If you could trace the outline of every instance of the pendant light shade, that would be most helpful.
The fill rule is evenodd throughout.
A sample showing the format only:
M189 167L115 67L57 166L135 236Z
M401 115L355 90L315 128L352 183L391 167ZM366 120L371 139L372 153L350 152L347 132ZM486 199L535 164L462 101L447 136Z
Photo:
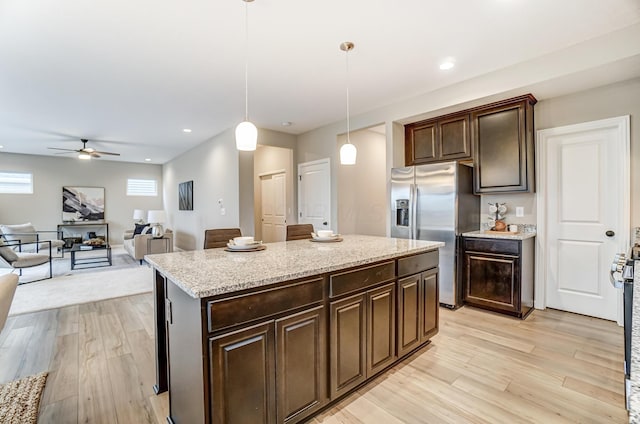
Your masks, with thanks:
M356 163L357 150L355 146L348 141L340 147L340 163L343 165L355 165Z
M249 121L244 121L237 125L235 130L236 144L237 150L246 151L255 151L257 144L257 129L255 125Z
M357 150L355 145L351 144L349 135L350 129L350 115L349 111L350 107L349 88L349 69L348 54L354 47L354 43L350 42L344 42L340 44L340 50L345 51L346 59L346 64L347 84L346 97L347 127L346 142L340 149L340 163L343 165L355 165L356 163Z
M255 151L257 144L257 129L255 125L249 121L248 114L248 53L249 49L248 22L248 3L253 2L253 0L242 0L245 4L245 35L246 39L245 64L245 120L237 125L235 132L237 150L244 151Z

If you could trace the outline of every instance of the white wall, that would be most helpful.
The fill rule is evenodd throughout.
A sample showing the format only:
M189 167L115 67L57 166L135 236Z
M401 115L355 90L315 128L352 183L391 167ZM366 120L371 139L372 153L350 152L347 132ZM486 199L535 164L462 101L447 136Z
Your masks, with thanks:
M386 138L384 134L367 129L350 133L350 139L357 149L356 165L338 166L337 182L338 196L338 221L337 230L342 234L358 234L382 236L386 235L387 204ZM342 135L338 137L338 148L346 142L346 136Z
M105 219L109 224L109 238L111 244L122 244L122 235L124 230L133 228L133 209L141 209L146 210L163 208L162 192L162 169L160 165L119 162L98 159L87 161L71 158L5 153L0 153L0 171L32 172L34 181L34 194L0 194L0 223L5 224L33 223L37 230L55 230L62 221L62 186L105 187ZM158 197L126 196L127 178L148 179L157 179L159 193Z

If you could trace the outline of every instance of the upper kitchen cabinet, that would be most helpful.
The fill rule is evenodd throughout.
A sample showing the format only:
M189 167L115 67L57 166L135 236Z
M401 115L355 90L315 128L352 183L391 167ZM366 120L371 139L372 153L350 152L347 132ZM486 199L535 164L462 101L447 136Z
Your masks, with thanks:
M409 124L405 126L405 162L407 166L419 164L454 160L471 159L472 155L469 125L469 112L464 112L444 116L434 119Z
M531 94L498 102L475 109L471 113L472 130L471 135L474 152L474 190L475 194L486 193L535 192L534 157L534 106L537 101Z

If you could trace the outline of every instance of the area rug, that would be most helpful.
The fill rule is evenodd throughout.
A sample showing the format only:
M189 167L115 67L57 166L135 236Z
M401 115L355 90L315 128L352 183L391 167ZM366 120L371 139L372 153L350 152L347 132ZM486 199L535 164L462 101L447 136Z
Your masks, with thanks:
M119 297L149 292L153 289L152 270L144 261L142 266L125 253L119 253L114 248L113 257L114 266L74 270L69 269L68 260L66 266L63 259L56 261L60 266L54 269L54 277L50 279L19 285L16 291L9 314L10 316L20 314Z
M44 372L31 376L0 385L0 423L15 424L22 424L37 423L39 406L42 395L45 385L48 373Z

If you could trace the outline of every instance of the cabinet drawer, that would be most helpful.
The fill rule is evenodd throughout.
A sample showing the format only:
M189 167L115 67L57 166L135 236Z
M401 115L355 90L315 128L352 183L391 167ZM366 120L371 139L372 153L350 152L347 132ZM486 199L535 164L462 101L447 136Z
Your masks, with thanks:
M424 253L399 259L398 262L398 277L401 277L418 273L438 266L439 256L439 251L437 250Z
M464 238L464 251L471 251L512 255L519 255L521 242L518 240L511 240L488 238Z
M352 271L330 275L330 296L334 297L357 291L387 281L395 279L395 263L391 261L377 265Z
M208 322L208 331L213 332L227 327L295 309L307 305L322 301L324 289L323 278L303 281L295 284L262 291L242 296L212 301L207 302Z

